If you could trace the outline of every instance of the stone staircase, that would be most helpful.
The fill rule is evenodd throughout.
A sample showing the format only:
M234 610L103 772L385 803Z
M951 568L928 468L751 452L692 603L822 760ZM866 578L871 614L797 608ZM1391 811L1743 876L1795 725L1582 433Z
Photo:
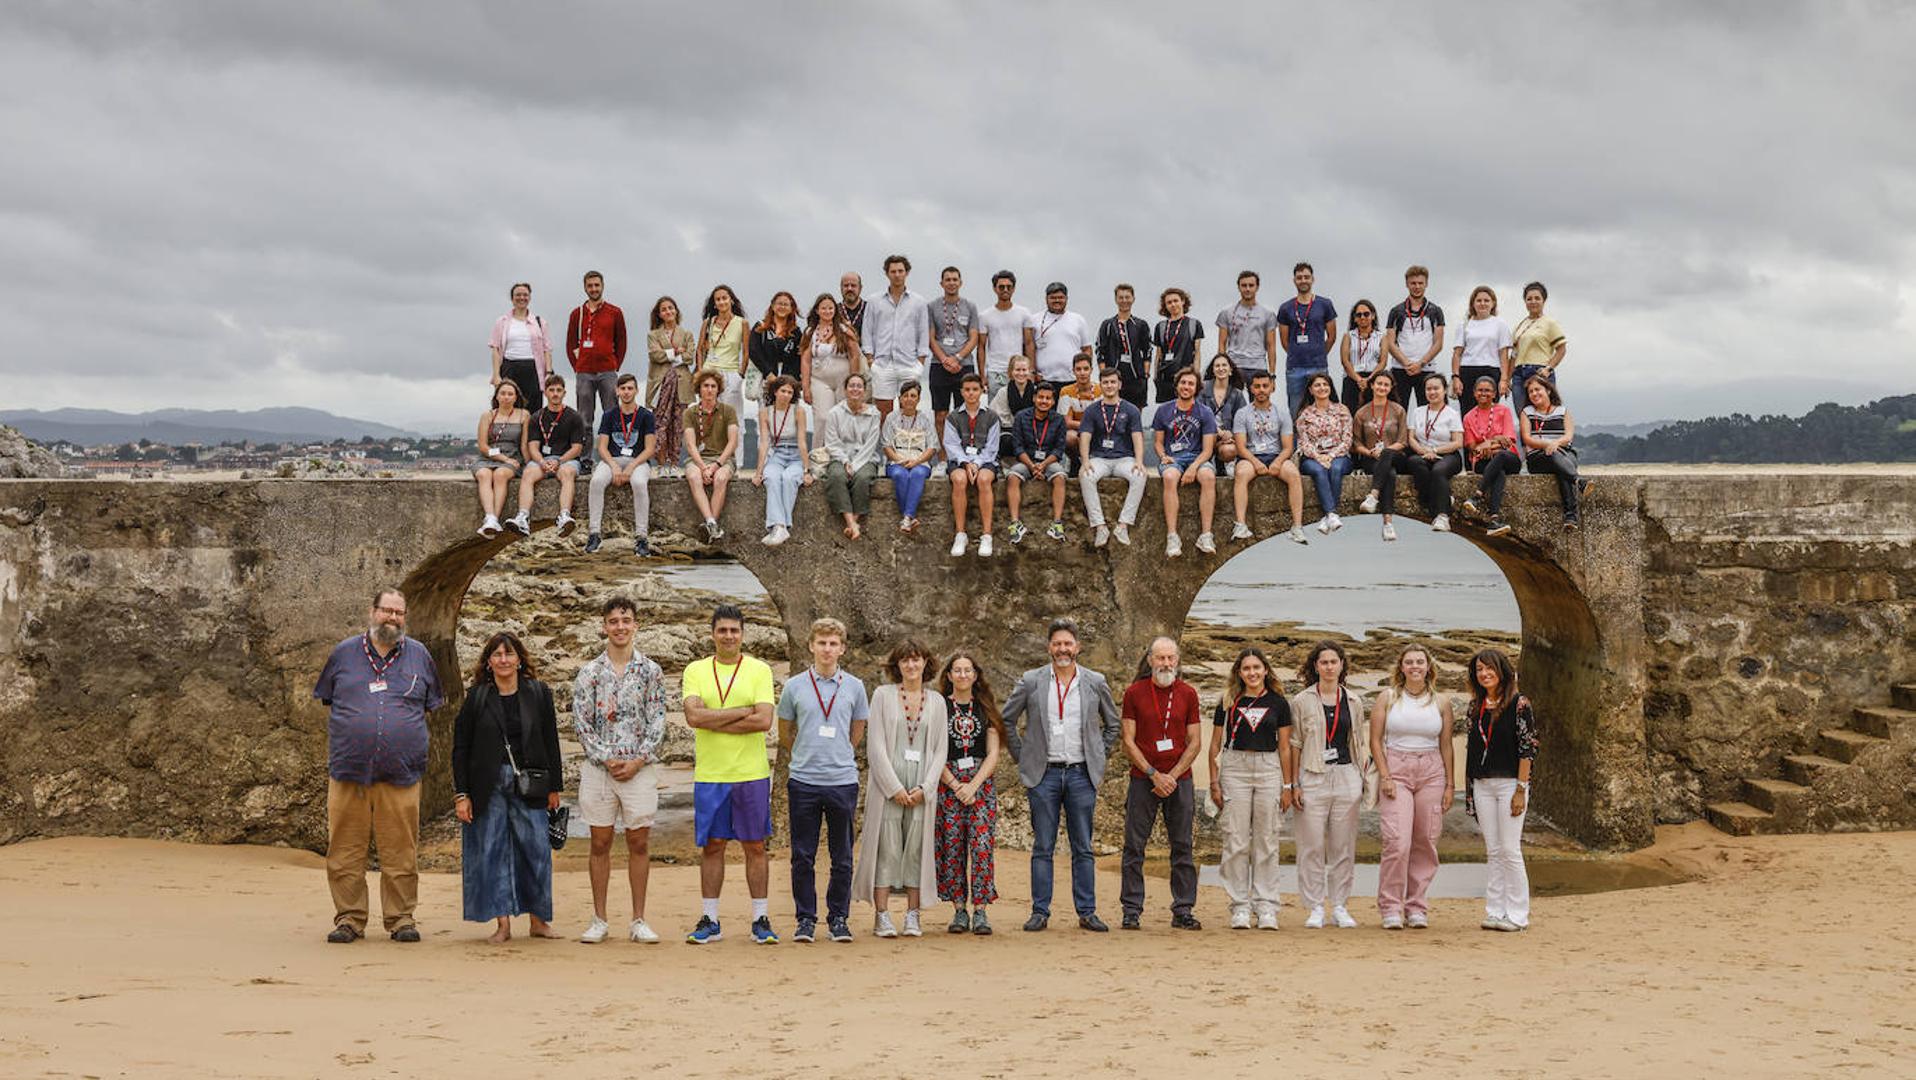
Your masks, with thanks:
M1916 682L1893 685L1889 706L1856 706L1848 727L1821 730L1812 753L1790 754L1782 759L1782 779L1744 779L1741 783L1742 800L1713 803L1706 806L1706 817L1716 828L1733 835L1893 830L1916 828Z

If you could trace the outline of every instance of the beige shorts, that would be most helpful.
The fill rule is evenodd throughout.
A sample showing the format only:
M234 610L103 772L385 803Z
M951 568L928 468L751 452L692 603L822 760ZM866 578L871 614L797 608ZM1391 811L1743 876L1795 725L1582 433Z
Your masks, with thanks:
M659 804L658 767L649 763L627 781L615 781L605 767L587 762L582 765L578 798L580 817L588 827L639 829L649 828L654 824Z

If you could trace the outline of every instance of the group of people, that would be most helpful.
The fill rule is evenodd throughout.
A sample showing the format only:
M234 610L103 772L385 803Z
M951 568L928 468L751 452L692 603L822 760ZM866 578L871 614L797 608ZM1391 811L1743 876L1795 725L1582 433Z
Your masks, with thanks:
M1238 301L1217 314L1214 352L1203 354L1204 327L1182 287L1162 289L1156 326L1134 314L1135 288L1114 288L1115 313L1094 330L1053 281L1038 312L1014 303L1017 277L1007 269L992 276L995 303L981 308L963 296L960 269L944 267L937 297L912 292L908 257L885 259L886 290L868 299L854 271L801 315L795 296L780 290L755 324L729 285L711 289L695 329L683 325L677 301L661 296L650 309L645 380L624 369L628 336L622 310L605 300L603 274L584 275L585 301L567 316L564 348L576 382L573 406L553 364L545 320L530 312L530 285L516 282L491 334L492 398L478 425L481 534L490 538L508 527L529 535L531 498L541 480L558 480L561 535L570 534L576 479L589 469L588 552L600 549L605 490L618 485L632 491L635 552L649 555L649 483L654 473L685 477L708 539L720 539L727 488L745 467L767 493L762 542L775 547L790 538L799 491L819 481L847 539L859 539L877 479L889 480L905 532L914 533L927 480L947 476L955 527L951 555L992 556L997 491L1004 488L1007 540L1022 543L1025 488L1049 488L1048 539L1063 540L1067 479L1077 477L1093 545L1129 544L1152 460L1161 476L1169 558L1182 554L1178 509L1196 487L1199 552L1217 551L1212 529L1220 474L1233 488L1233 540L1254 538L1247 520L1250 486L1261 475L1285 482L1293 540L1304 544L1303 495L1307 479L1318 499L1322 535L1343 527L1336 510L1345 476L1361 468L1374 479L1365 512L1382 511L1383 538L1396 539L1392 513L1398 476L1410 478L1436 530L1450 529L1450 479L1467 469L1482 476L1481 497L1464 507L1493 536L1509 531L1501 512L1505 478L1525 468L1557 477L1567 529L1581 522L1574 424L1556 384L1568 344L1539 281L1524 286L1525 317L1513 328L1501 318L1494 289L1474 287L1443 374L1446 316L1426 295L1429 270L1414 265L1405 272L1406 296L1382 320L1369 299L1352 304L1350 328L1340 331L1336 304L1317 294L1310 264L1293 268L1294 295L1272 310L1259 302L1260 275L1247 269L1237 277ZM1107 478L1125 484L1116 524L1109 524L1097 488ZM745 424L757 433L756 461L745 461ZM516 477L519 513L501 524Z
M1145 844L1161 818L1170 842L1171 926L1197 931L1193 768L1208 744L1209 794L1222 811L1222 876L1233 929L1278 929L1279 838L1285 814L1293 817L1299 890L1308 928L1357 926L1349 910L1359 809L1379 807L1383 845L1377 906L1384 929L1425 928L1443 816L1454 798L1453 713L1427 649L1411 644L1396 659L1387 686L1371 702L1347 685L1348 657L1337 642L1318 642L1298 666L1299 691L1287 697L1276 668L1257 646L1237 656L1204 738L1201 695L1181 677L1177 642L1155 639L1124 689L1079 662L1079 627L1062 617L1047 627L1048 662L1023 673L1000 702L976 654L960 648L939 661L922 643L905 639L888 652L884 682L873 691L841 665L849 631L830 617L810 626L811 664L778 687L769 664L744 652L744 615L726 604L711 616L713 651L681 672L681 708L695 739L694 826L701 854L701 913L685 939L695 945L722 940L720 902L729 843L742 848L754 942L777 943L769 911L770 731L787 763L793 941L850 941L852 900L871 901L875 937L920 936L926 896L953 905L949 933L992 934L1000 756L1013 760L1033 827L1027 931L1045 931L1052 913L1053 859L1062 823L1070 848L1072 906L1080 928L1099 933L1092 821L1108 759L1119 751L1129 766L1120 898L1122 928L1142 926ZM367 850L378 844L384 926L394 941L418 942L416 844L428 739L425 716L445 698L426 647L405 635L406 597L390 587L376 592L366 629L333 648L312 693L329 708L328 875L336 912L329 942L355 942L368 928ZM497 924L490 941L509 941L512 917L527 915L533 937L554 937L549 814L560 807L565 776L554 697L518 636L502 630L485 642L454 725L451 767L461 837L464 918ZM631 941L658 942L646 919L650 827L655 823L668 698L663 670L634 647L638 608L616 596L602 606L603 650L578 670L569 708L583 756L576 807L591 836L588 868L595 914L580 940L606 940L611 848L620 827L627 838ZM1488 868L1484 929L1522 930L1530 919L1521 838L1537 741L1535 717L1506 655L1488 648L1472 657L1464 790L1483 832ZM822 911L815 888L821 839L830 868ZM867 768L861 784L856 746L864 744Z

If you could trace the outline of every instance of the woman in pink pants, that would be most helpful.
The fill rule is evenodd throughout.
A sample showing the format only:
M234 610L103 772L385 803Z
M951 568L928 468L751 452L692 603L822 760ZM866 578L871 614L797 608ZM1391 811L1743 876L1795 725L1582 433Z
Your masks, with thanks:
M1390 675L1390 687L1379 695L1372 708L1370 730L1372 759L1378 766L1380 835L1382 842L1379 866L1378 906L1383 929L1428 928L1428 890L1438 866L1438 842L1445 814L1454 800L1452 723L1453 715L1449 700L1435 693L1432 660L1424 646L1412 643L1403 649Z

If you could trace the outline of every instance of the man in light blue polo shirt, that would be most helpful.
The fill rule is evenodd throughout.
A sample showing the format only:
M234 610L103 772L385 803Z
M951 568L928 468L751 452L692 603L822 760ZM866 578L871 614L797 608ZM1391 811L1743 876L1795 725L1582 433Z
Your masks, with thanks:
M796 912L795 942L808 943L815 940L817 909L815 861L822 826L827 829L831 864L827 893L827 929L834 942L850 942L849 915L853 866L853 819L861 789L854 747L863 740L870 705L863 681L838 667L848 633L842 621L824 617L812 623L810 647L815 662L810 669L787 679L777 705L782 752L789 759L788 802L790 823L792 891Z

